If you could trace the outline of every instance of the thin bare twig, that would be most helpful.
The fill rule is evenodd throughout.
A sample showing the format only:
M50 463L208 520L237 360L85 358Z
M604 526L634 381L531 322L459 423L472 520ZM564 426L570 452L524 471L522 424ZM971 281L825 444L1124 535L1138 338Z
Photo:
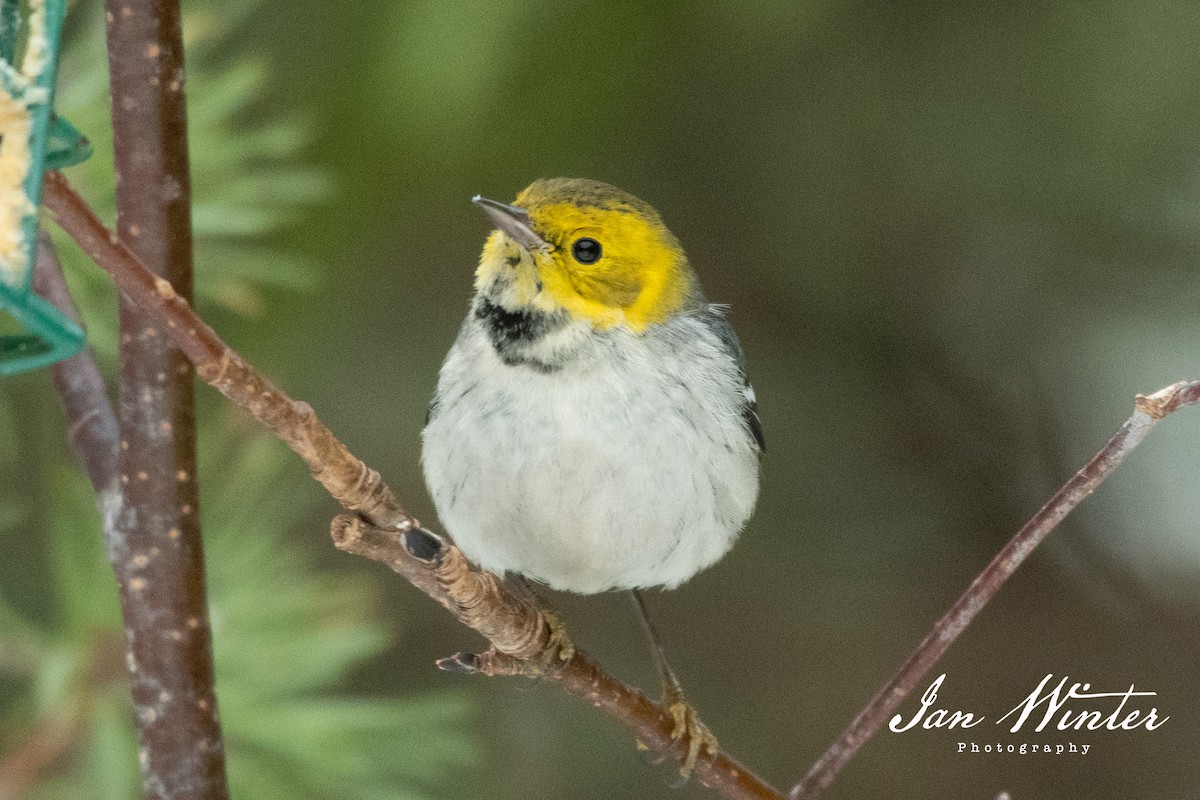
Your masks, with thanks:
M489 640L493 649L480 655L458 654L439 663L445 669L495 675L545 675L569 692L603 709L655 753L682 762L686 749L670 736L675 721L667 711L603 670L595 661L570 645L559 625L553 625L535 599L511 591L498 577L470 566L458 548L426 530L400 506L379 475L353 456L305 403L291 399L227 346L165 279L152 276L123 242L110 233L59 173L47 173L43 193L44 203L59 223L161 331L165 332L194 364L200 377L251 413L305 460L314 476L353 515L335 518L330 531L338 548L385 563ZM737 800L781 800L783 795L725 754L701 753L693 777L726 798Z
M1039 543L1077 506L1100 485L1143 440L1158 421L1182 407L1200 402L1200 381L1181 381L1149 395L1137 395L1135 411L1101 450L1061 488L1016 534L975 579L914 650L896 673L880 689L788 794L791 800L811 800L820 796L862 746L897 708Z
M144 793L147 799L222 800L228 797L223 740L218 720L196 478L195 388L191 365L142 309L122 297L119 310L121 371L119 393L121 506L108 550L117 578L125 626ZM192 236L182 34L179 0L106 0L107 40L116 176L117 227L123 241L153 273L169 280L184 297L190 297L192 285Z

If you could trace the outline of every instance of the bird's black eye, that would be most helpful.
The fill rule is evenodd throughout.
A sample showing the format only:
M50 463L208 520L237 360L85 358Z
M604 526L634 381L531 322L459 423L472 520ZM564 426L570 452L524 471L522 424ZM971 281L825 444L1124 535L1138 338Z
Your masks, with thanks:
M596 262L601 256L601 246L599 242L591 238L580 238L574 242L572 249L572 253L575 259L583 264L591 264Z

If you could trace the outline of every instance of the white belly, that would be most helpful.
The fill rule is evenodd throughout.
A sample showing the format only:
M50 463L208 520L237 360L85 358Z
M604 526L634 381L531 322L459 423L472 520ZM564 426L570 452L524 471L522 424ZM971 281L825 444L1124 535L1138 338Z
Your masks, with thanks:
M589 594L610 589L656 586L674 587L717 560L729 549L753 509L758 483L757 454L740 415L737 380L717 380L697 386L687 379L714 350L671 354L667 370L659 353L652 371L641 357L589 362L588 369L565 369L548 373L502 363L484 338L464 337L450 353L439 383L437 408L423 436L425 476L443 524L465 554L477 565L497 573L516 572L563 590Z

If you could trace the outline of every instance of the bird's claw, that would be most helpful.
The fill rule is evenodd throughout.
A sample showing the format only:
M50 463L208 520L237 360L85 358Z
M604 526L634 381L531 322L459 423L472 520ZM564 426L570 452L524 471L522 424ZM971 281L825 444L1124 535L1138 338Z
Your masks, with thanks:
M560 666L574 656L576 649L568 634L564 623L560 615L541 603L539 609L549 628L549 636L541 658L543 670L552 670Z
M508 589L516 595L518 599L535 605L539 613L544 620L549 631L545 646L537 659L537 673L543 673L555 671L575 655L576 649L568 634L562 617L536 592L528 579L518 574L510 573L503 578Z
M674 721L674 726L671 732L671 740L685 742L687 749L686 757L679 770L681 778L679 785L683 784L690 778L701 751L714 756L719 750L718 742L714 734L700 719L697 710L679 693L670 693L664 700L664 705Z

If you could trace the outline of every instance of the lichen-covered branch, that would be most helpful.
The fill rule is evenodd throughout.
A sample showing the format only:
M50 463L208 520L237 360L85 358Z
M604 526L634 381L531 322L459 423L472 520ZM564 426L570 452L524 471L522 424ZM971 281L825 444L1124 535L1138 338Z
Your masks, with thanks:
M897 672L885 683L789 793L790 800L811 800L820 796L867 740L872 737L897 708L1041 541L1076 507L1099 486L1144 439L1159 420L1182 407L1200 402L1200 381L1181 381L1149 395L1138 395L1135 401L1135 411L1101 450L1043 505L1000 551L917 646Z
M472 567L456 547L426 530L400 506L377 473L351 454L305 403L291 399L227 346L165 279L151 275L125 243L109 232L59 173L47 173L43 201L59 223L158 329L170 338L196 367L197 374L236 404L248 410L304 459L314 476L353 516L335 518L331 533L339 549L382 561L488 639L493 649L480 655L460 654L441 661L442 668L494 675L544 675L568 692L598 706L633 733L650 751L682 761L685 748L670 736L675 723L669 712L606 672L586 654L570 646L559 626L553 625L534 598L515 591L497 577ZM783 795L726 755L701 753L693 777L727 799L781 800Z

